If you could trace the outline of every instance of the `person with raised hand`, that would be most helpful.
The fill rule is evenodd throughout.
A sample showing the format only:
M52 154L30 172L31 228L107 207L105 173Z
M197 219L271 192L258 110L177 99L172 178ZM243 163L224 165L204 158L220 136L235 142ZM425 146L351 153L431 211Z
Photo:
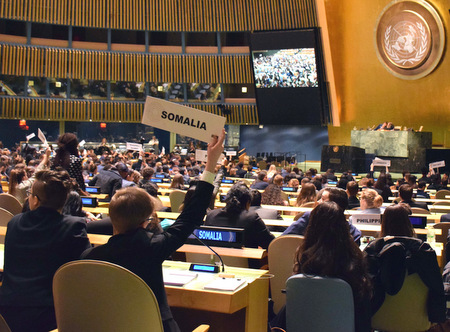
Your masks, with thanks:
M110 202L109 211L114 233L107 244L90 249L83 253L82 258L106 261L121 265L141 277L153 291L157 299L165 332L176 332L180 330L172 315L168 304L163 282L162 263L175 251L184 244L187 238L193 230L203 224L203 219L207 208L210 202L213 189L214 174L217 161L223 150L223 144L225 137L225 130L222 130L220 137L212 137L207 149L207 164L192 198L185 206L182 212L173 225L160 234L155 234L146 229L151 220L154 206L149 194L142 189L135 187L128 187L117 191Z

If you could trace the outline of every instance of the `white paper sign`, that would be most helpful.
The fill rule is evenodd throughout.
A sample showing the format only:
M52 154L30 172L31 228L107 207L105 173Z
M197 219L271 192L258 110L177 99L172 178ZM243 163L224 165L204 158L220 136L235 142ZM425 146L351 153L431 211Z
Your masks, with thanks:
M42 142L44 147L48 147L48 144L45 136L42 131L41 131L39 127L38 130L38 137L41 141Z
M444 160L442 161L431 163L429 165L430 168L434 168L445 167L445 162Z
M207 152L206 150L202 150L196 149L195 152L195 158L197 161L206 162L207 160Z
M379 158L375 158L373 161L373 165L376 166L386 166L390 167L391 165L391 161L389 160L384 160Z
M225 158L226 160L226 156L222 153L218 159L217 164L222 164L224 160Z
M85 140L82 140L79 144L80 147L83 147L85 144L86 143Z
M353 214L352 217L352 223L370 225L380 225L381 223L381 215L379 214Z
M183 149L181 149L181 153L179 154L183 155L187 155L188 150L185 148Z
M35 137L36 136L35 133L32 133L26 136L27 141L28 140L30 140L30 139Z
M228 156L236 156L237 154L237 152L235 151L225 151L227 157Z
M186 136L206 142L210 141L212 135L220 136L227 118L192 108L170 102L157 98L147 97L144 109L144 112L141 123L171 132Z
M126 148L127 150L136 151L142 151L142 145L138 143L133 143L127 142L126 144Z

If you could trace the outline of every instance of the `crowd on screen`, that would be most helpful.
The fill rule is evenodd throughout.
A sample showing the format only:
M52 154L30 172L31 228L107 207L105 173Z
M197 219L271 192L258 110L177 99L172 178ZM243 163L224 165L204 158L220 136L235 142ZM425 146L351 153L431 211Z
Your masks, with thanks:
M370 318L384 302L385 280L380 279L380 259L395 259L389 264L400 265L398 255L389 255L393 243L399 243L411 254L421 258L415 261L413 269L422 270L422 265L427 267L421 278L435 281L427 284L432 291L428 303L429 321L441 323L445 320L445 305L444 288L439 270L434 250L417 238L408 217L413 207L427 208L426 204L413 200L427 197L429 189L440 190L448 188L448 173L441 174L425 168L421 177L405 171L399 179L393 179L388 169L380 171L375 180L373 166L369 173L357 180L350 169L337 176L331 168L321 175L316 169L302 170L298 167L269 165L261 169L256 159L248 165L221 157L223 137L213 138L208 148L208 162L196 161L193 151L182 157L178 150L165 154L151 152L119 151L109 147L79 149L77 137L69 132L59 136L56 150L35 148L27 144L14 150L1 149L0 171L3 181L8 181L9 192L23 204L23 213L13 217L8 226L5 242L5 260L3 285L0 289L0 311L13 331L46 331L56 328L50 280L57 268L65 262L80 258L106 260L123 266L139 275L153 289L159 304L165 331L180 331L168 307L162 279L161 264L156 264L153 255L159 255L157 261L167 259L186 239L192 230L202 224L205 213L205 225L243 228L245 232L245 246L268 248L275 231L305 236L305 241L297 250L293 272L340 278L349 283L353 291L356 331L370 331ZM161 223L154 212L166 209L158 199L158 183L152 179L171 182L170 188L187 190L181 214L173 224ZM361 231L345 218L344 211L356 208L362 213L383 214L380 237L370 242L364 252L359 249L362 238ZM110 216L104 219L84 211L80 196L89 196L88 186L96 186L110 198ZM267 227L263 219L282 219L276 211L264 208L265 204L314 208L310 211L295 215L293 223L287 228ZM109 228L108 234L115 234L107 244L92 249L87 236L88 230L106 224ZM222 180L229 177L236 181L224 196L225 207L214 207ZM286 328L285 309L270 316L270 327ZM297 195L295 202L290 201L285 186ZM260 268L260 261L249 261L249 267ZM392 205L385 207L382 203L390 203L393 196L398 196ZM444 215L442 221L450 221L450 217ZM155 249L148 251L143 250L147 246ZM23 258L24 253L30 255L28 259Z
M318 82L315 58L313 49L307 49L308 51L301 49L291 49L287 50L280 50L268 55L259 54L254 56L253 62L256 88L292 87L290 88L305 87L318 87Z

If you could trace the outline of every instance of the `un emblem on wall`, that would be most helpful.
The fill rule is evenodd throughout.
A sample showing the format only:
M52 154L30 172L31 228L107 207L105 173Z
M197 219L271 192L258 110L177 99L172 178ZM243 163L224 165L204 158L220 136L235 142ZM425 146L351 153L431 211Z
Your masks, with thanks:
M376 47L378 56L387 69L396 76L405 79L417 79L425 76L435 69L441 59L444 48L445 40L444 31L441 19L435 9L425 1L419 0L413 1L395 1L386 7L379 17L376 32Z

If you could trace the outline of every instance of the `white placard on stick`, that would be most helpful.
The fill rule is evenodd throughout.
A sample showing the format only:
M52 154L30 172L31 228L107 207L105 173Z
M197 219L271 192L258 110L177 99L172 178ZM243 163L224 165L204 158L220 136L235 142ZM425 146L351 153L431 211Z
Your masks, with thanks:
M445 162L443 159L442 161L434 162L435 163L430 163L429 166L430 168L434 168L445 167Z
M79 146L82 147L85 145L86 141L85 140L81 140L83 141L79 142Z
M375 158L373 161L373 165L376 166L385 166L390 167L391 165L391 161L389 160L384 160L379 158Z
M32 133L26 136L27 141L30 140L30 139L35 137L36 136L35 133Z
M196 149L195 152L195 157L196 161L206 162L207 160L207 150L202 150Z
M234 151L225 151L227 157L228 156L236 156L237 154L237 152L233 150Z
M127 142L126 144L126 148L127 150L136 151L142 151L142 145L138 143L133 143Z
M38 137L41 141L42 142L44 147L48 147L48 143L45 136L42 131L41 131L39 127L38 130Z
M141 123L147 125L186 136L206 142L210 141L212 135L220 135L225 124L226 118L203 111L163 100L158 98L147 97L144 109L144 112Z

